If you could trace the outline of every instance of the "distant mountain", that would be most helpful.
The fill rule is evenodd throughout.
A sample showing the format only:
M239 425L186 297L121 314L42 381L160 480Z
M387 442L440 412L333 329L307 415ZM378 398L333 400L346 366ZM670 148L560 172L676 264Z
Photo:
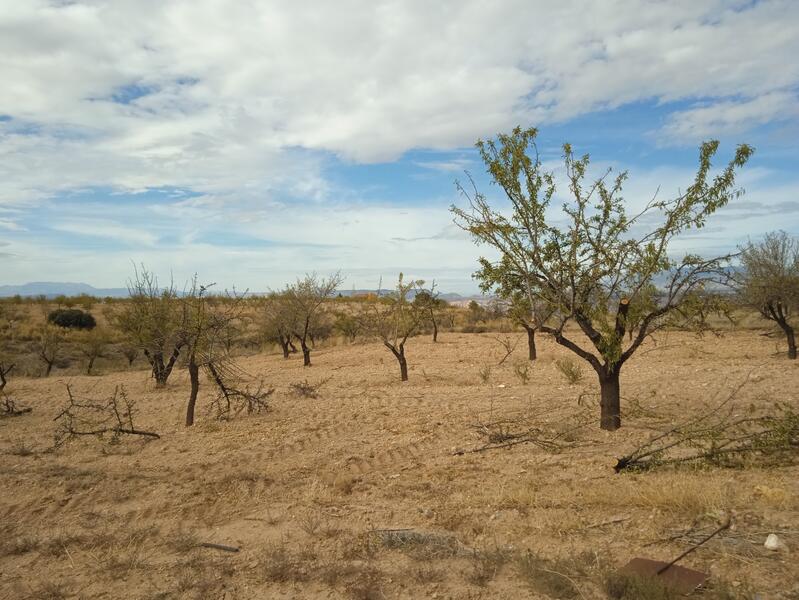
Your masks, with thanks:
M0 285L0 297L8 297L17 295L24 296L44 296L51 298L59 295L74 296L85 294L96 297L128 297L128 290L124 288L96 288L90 285L83 283L59 282L33 282L20 285Z

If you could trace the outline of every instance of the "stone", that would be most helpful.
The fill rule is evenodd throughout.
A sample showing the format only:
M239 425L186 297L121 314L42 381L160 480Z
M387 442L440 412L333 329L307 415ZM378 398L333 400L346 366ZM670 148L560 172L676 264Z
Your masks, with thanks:
M786 549L785 543L775 534L769 534L763 546L768 550L777 551Z

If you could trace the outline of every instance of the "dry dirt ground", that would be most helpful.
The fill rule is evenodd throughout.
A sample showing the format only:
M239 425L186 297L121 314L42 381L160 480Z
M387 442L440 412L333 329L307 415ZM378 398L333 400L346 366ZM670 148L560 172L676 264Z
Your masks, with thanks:
M157 390L144 369L90 377L14 378L7 389L33 412L0 422L0 598L602 598L605 575L635 555L667 560L689 547L681 532L693 526L711 527L731 511L735 526L685 559L684 564L710 573L721 597L799 598L799 468L794 466L736 469L686 468L634 474L613 474L615 460L651 434L651 429L685 417L722 398L729 389L749 378L738 399L761 408L777 400L799 408L799 366L776 354L775 341L752 332L732 332L720 338L671 333L645 345L623 371L624 427L614 434L599 431L596 400L580 393L595 390L595 377L584 367L584 380L570 386L554 363L568 353L545 338L539 341L540 359L530 368L530 382L522 385L513 368L524 360L524 342L500 367L501 347L491 334L443 334L438 344L418 337L407 342L411 381L401 384L395 359L379 344L324 347L313 353L314 366L304 370L298 357L285 361L277 354L242 358L243 367L276 387L269 412L218 423L206 411L209 384L202 392L198 424L189 430L182 426L188 387L185 371L175 372L167 389ZM161 433L158 441L127 437L114 444L86 437L50 453L55 415L66 398L65 383L81 394L101 398L122 383L139 408L138 426ZM486 443L473 425L534 414L543 431L562 431L586 417L592 424L563 436L569 447L554 452L529 444L485 452L454 454ZM291 383L329 379L314 399L291 394ZM769 552L762 545L768 533L778 533L789 549ZM203 542L239 547L237 554L200 546ZM481 382L480 369L494 364L487 382Z

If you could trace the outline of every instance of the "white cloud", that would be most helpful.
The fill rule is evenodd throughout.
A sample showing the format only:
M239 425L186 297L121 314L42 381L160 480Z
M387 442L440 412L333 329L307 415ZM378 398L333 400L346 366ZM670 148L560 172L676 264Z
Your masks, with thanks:
M286 273L342 267L373 277L385 264L469 273L473 267L474 247L452 228L446 200L404 208L359 204L324 176L331 152L344 161L368 162L390 160L413 148L448 149L462 147L519 123L543 125L640 100L703 102L668 118L665 131L671 140L690 141L796 117L797 113L799 3L789 0L682 0L666 3L643 0L569 1L394 0L319 2L192 0L88 0L70 3L0 1L0 200L1 227L11 233L15 260L2 278L24 282L32 272L79 280L95 251L65 250L56 239L35 244L14 230L32 207L65 192L97 187L131 191L177 186L200 195L145 207L149 225L120 210L105 216L54 212L54 230L123 241L137 249L104 254L98 283L112 285L134 260L163 265L165 255L176 270L217 272L255 288L267 267L286 265ZM649 197L659 182L688 181L681 170L660 169L631 182L627 198ZM466 158L419 161L426 170L461 171ZM265 242L255 249L234 242L237 234ZM234 240L214 244L214 232L227 231Z
M754 126L775 122L787 121L799 117L799 96L792 92L773 92L757 97L740 101L719 101L671 114L664 130L668 139L681 141L689 140L697 141L722 135L741 133Z
M0 5L0 112L14 119L0 124L0 203L23 201L78 186L103 185L133 189L161 185L185 186L204 192L268 192L292 182L314 189L321 183L319 163L298 149L329 151L356 161L388 160L413 147L446 148L462 146L515 124L563 120L590 110L645 99L669 100L733 96L748 98L742 105L720 104L726 118L696 108L671 127L675 134L749 125L784 116L790 88L799 84L798 3L785 0L751 3L714 0L668 3L638 1L594 3L589 11L583 2L442 2L402 1L314 3L257 2L232 4L223 0L126 0L59 3L31 0ZM128 93L129 104L113 103ZM129 85L145 95L134 99Z

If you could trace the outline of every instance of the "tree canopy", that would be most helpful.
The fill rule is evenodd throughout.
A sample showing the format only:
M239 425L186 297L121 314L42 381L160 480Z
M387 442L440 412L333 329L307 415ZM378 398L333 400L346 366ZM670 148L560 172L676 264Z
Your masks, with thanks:
M735 186L736 173L754 152L749 145L740 145L725 167L713 174L712 160L720 147L716 140L701 144L696 177L684 191L669 199L659 199L657 193L637 212L629 215L622 191L627 172L612 176L610 168L593 181L588 180L589 156L576 157L569 143L562 147L567 194L560 216L554 218L551 205L557 192L555 173L544 168L536 144L537 129L516 128L509 134L500 134L496 140L480 141L476 145L490 175L509 202L509 214L493 207L482 192L458 186L469 202L468 208L452 207L456 223L471 234L476 242L499 250L499 261L482 258L476 277L487 284L526 295L532 306L544 306L551 318L539 329L553 335L556 341L590 363L599 376L601 391L601 427L611 430L620 427L619 371L649 334L676 318L691 321L706 315L708 283L728 284L730 276L726 266L730 256L706 258L691 253L675 260L668 251L675 236L704 226L708 217L743 192ZM570 321L576 323L587 342L565 328ZM624 335L633 332L625 346Z

